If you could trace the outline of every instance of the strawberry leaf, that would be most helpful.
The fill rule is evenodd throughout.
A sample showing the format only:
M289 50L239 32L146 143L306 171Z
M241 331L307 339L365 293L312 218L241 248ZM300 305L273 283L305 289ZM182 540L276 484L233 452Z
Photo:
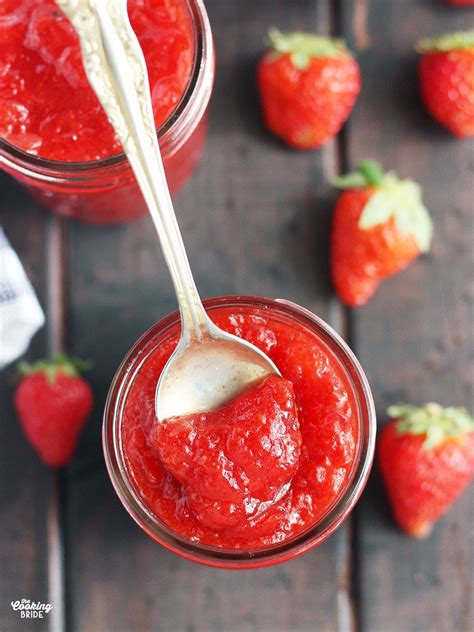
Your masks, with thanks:
M361 229L368 230L380 224L384 223L390 219L394 212L393 204L390 195L387 191L380 189L373 194L367 202L361 215L358 224Z
M431 38L426 38L419 41L416 47L417 52L421 53L444 52L448 52L454 50L465 50L474 48L474 29L466 31L462 31L444 34L440 36Z
M451 407L442 407L438 404L432 403L416 406L401 403L389 407L387 413L390 418L397 420L396 429L399 435L411 434L420 436L425 434L424 448L428 450L440 445L447 438L461 436L466 433L474 431L474 419L465 408Z
M362 173L356 172L351 172L341 176L339 176L332 181L333 186L339 189L345 190L348 189L358 189L367 187L368 183L366 177Z
M268 34L267 41L273 52L279 55L284 54L290 54L291 61L294 66L300 70L305 70L309 65L312 58L330 57L333 58L343 58L351 55L343 40L315 35L315 34L301 32L283 33L275 28L271 28Z
M359 219L359 227L364 230L368 230L387 221L393 217L400 232L413 236L421 252L427 252L430 247L433 229L431 218L422 201L421 188L415 182L408 180L399 180L394 173L388 173L384 176L379 188L368 200Z
M17 371L21 378L36 373L44 373L49 383L54 383L59 372L63 373L69 377L77 377L82 373L92 368L92 363L81 359L76 356L70 357L58 353L51 359L41 359L33 363L29 363L25 361L20 361L17 365Z
M428 212L422 201L420 188L416 183L409 181L405 181L400 183L398 191L397 208L394 215L397 226L400 231L406 233L411 233L414 237L421 251L425 252L429 251L433 229L432 222Z

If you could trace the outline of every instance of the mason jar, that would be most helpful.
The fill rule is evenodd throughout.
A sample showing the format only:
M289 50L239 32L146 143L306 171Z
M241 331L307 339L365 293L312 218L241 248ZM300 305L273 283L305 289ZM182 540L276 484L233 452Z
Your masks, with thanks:
M139 339L126 356L112 381L106 404L103 427L103 444L106 464L113 485L121 501L131 516L150 537L175 553L185 558L211 566L232 569L258 568L289 560L319 545L328 538L350 513L359 498L368 478L373 458L376 430L375 411L368 382L356 358L347 345L333 329L316 315L291 302L250 296L223 296L204 301L205 309L212 318L220 313L247 314L255 310L265 313L265 317L271 322L309 331L331 358L344 378L357 422L357 444L348 476L324 513L313 523L306 526L303 531L282 541L268 546L232 549L202 544L173 530L146 504L127 465L122 432L125 406L132 386L143 369L145 378L150 379L150 371L142 368L152 354L165 344L167 352L171 351L170 343L175 341L180 329L179 313L175 312L155 324ZM150 408L149 414L154 420L154 397L148 396Z
M127 158L121 153L106 158L88 162L60 162L39 157L22 150L0 137L0 167L21 183L43 205L60 215L77 219L92 224L103 224L133 220L146 213L146 205L139 190ZM194 63L190 79L184 94L174 110L157 130L158 138L170 190L174 194L192 174L197 166L203 150L207 129L207 109L213 85L215 61L212 33L203 0L185 0L192 21L194 34Z

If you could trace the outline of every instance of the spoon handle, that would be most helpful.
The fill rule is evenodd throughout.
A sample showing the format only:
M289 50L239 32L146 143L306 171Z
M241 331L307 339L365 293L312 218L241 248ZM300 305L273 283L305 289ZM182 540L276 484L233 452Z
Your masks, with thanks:
M127 14L127 0L54 0L70 20L79 37L85 71L92 87L103 107L128 157L158 233L162 248L172 279L177 297L181 315L183 335L201 337L202 331L209 331L213 326L204 309L193 278L170 196L156 134L147 70L144 56Z

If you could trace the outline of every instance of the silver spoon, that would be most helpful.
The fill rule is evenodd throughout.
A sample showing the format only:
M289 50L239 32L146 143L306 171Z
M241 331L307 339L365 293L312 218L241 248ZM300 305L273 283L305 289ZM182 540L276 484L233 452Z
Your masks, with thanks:
M132 167L156 228L175 289L181 317L181 336L176 349L169 359L159 379L156 390L155 409L158 420L190 413L214 410L241 392L254 381L272 373L279 373L272 361L255 346L218 328L210 319L204 309L193 278L169 193L156 134L146 64L141 48L129 22L126 0L55 0L57 4L69 18L79 37L84 65L89 81L121 142Z

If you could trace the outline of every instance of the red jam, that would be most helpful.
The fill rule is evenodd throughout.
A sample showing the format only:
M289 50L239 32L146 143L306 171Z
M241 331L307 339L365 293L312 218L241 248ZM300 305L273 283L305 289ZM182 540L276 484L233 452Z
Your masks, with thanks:
M70 23L52 0L3 0L0 4L0 135L15 146L40 157L63 162L92 161L120 153L122 148L86 78L82 63L78 39ZM149 73L156 127L167 119L185 92L191 75L194 59L194 35L192 22L185 0L128 0L128 6L130 19L144 52Z
M229 549L246 549L263 547L286 540L311 526L329 510L349 482L356 457L358 441L358 420L351 387L336 360L315 334L302 326L274 319L264 310L254 309L241 314L223 308L211 316L220 327L253 343L267 353L281 371L283 378L272 376L253 386L227 405L212 413L191 415L167 420L161 427L155 420L154 399L157 380L176 343L175 337L158 346L146 359L132 382L125 401L121 430L123 454L128 478L140 499L170 530L199 543Z
M288 485L298 469L301 441L294 392L290 382L281 377L271 375L259 384L246 391L227 405L214 412L171 418L158 425L154 444L164 466L182 485L189 506L197 521L206 528L220 530L242 524L248 519L264 512L285 493Z

